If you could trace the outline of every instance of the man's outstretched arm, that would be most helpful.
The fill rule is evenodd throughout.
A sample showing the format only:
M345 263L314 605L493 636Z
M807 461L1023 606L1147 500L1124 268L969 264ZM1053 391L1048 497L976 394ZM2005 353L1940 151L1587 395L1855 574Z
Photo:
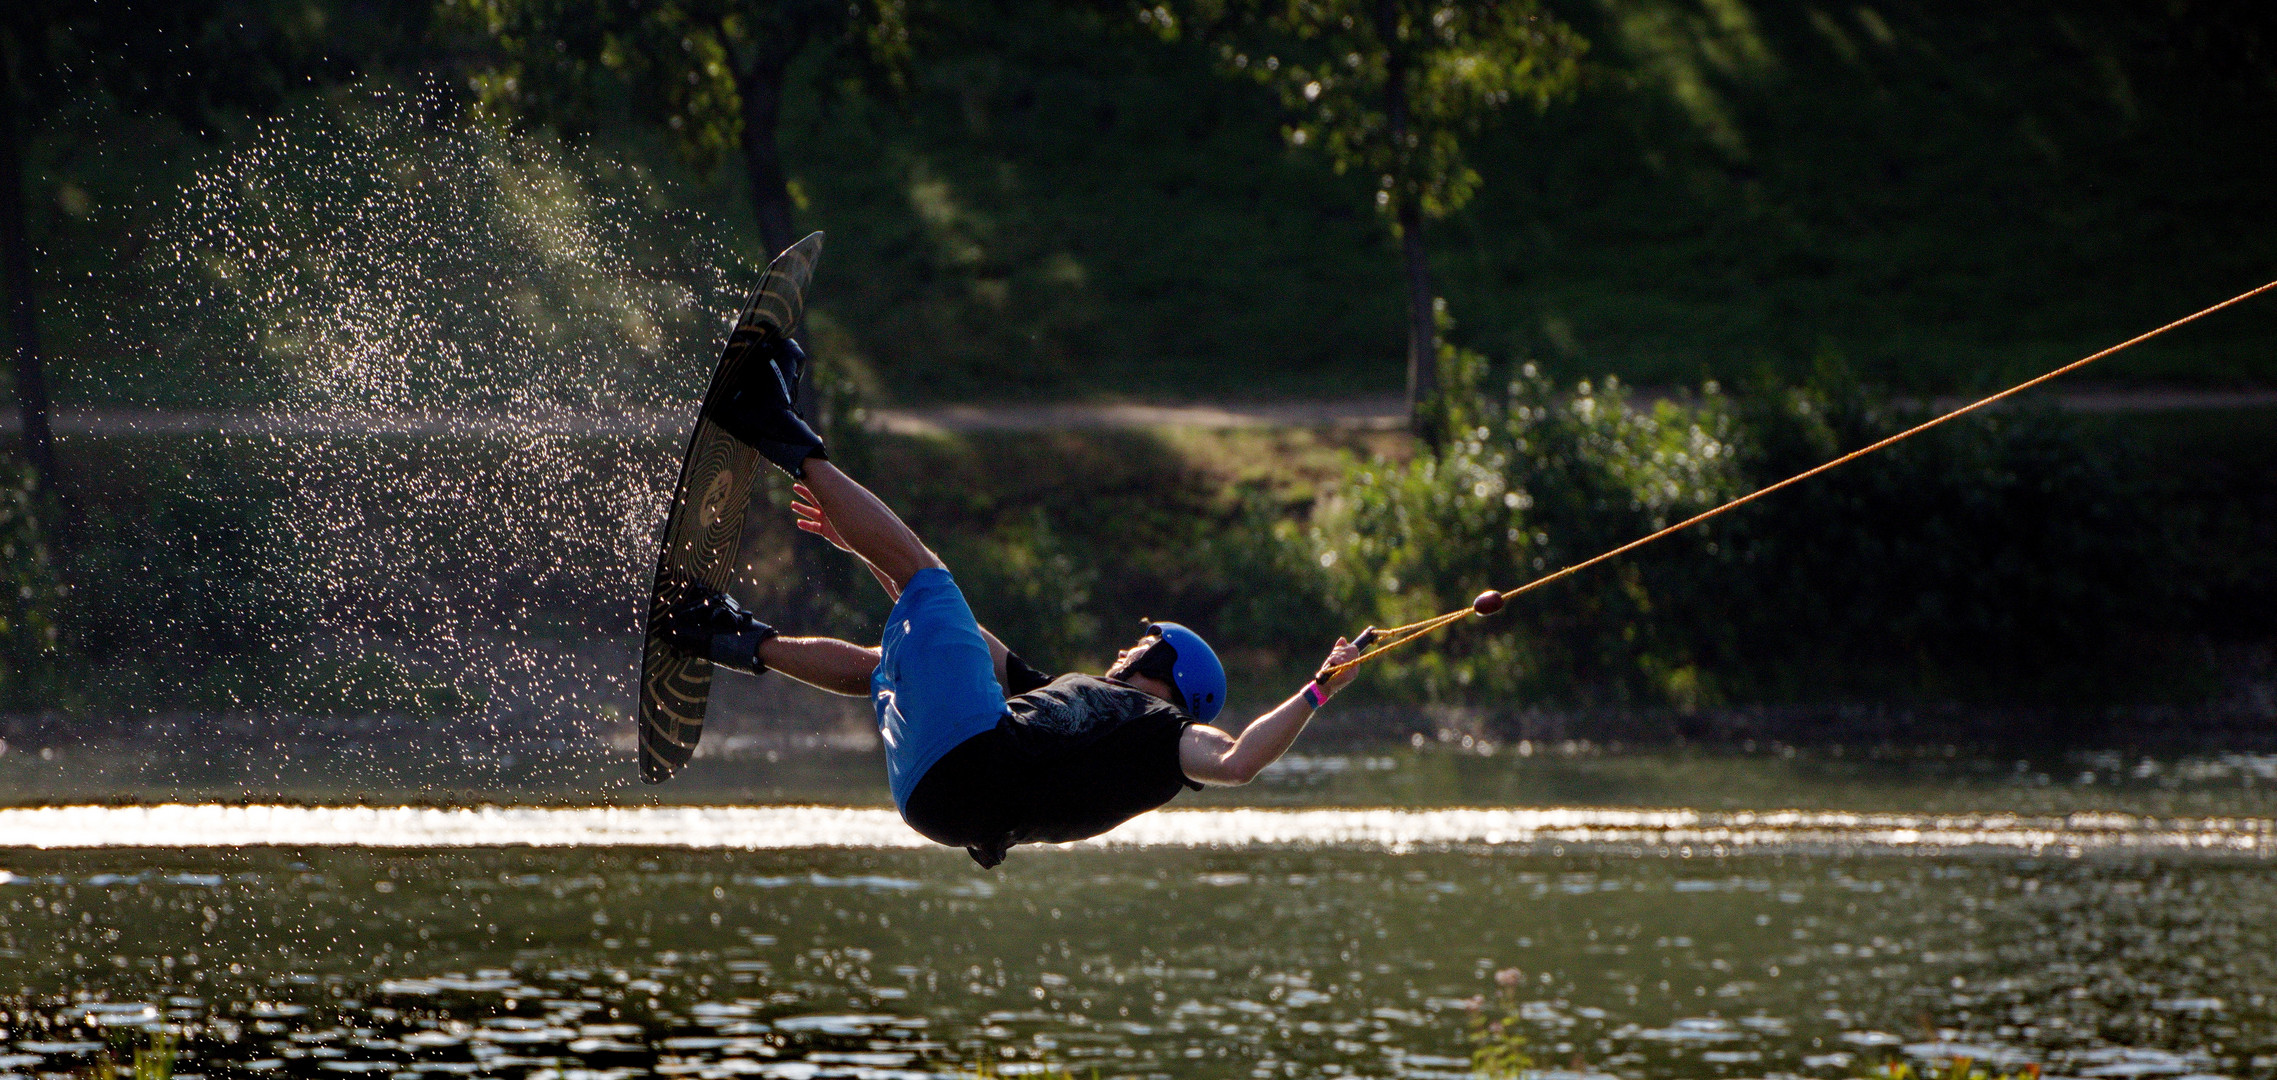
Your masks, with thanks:
M1249 723L1238 736L1201 724L1189 725L1182 736L1179 748L1180 766L1186 778L1205 785L1224 786L1246 784L1289 749L1316 711L1311 683L1307 688ZM1326 663L1330 665L1346 662L1359 654L1358 648L1340 636ZM1356 668L1335 675L1321 691L1323 700L1356 677Z

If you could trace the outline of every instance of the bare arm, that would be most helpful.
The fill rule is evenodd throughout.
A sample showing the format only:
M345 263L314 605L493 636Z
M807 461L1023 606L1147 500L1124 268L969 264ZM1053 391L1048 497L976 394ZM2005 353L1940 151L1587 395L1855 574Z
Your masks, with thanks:
M975 622L989 649L996 677L1000 687L1008 689L1007 659L1010 654L1009 650L991 631Z
M900 589L880 570L873 564L863 560L865 566L887 594L890 600L899 601Z
M946 566L891 509L876 496L824 458L811 458L804 467L805 481L797 489L823 517L836 536L834 542L862 558L890 582L896 594L921 570Z
M1199 723L1186 728L1179 745L1180 766L1186 777L1204 785L1223 786L1246 784L1289 749L1311 718L1315 710L1306 693L1302 691L1249 723L1238 736ZM1344 638L1339 638L1326 663L1334 665L1358 656L1358 649ZM1354 679L1357 670L1348 670L1332 678L1324 689L1331 694Z
M793 488L797 497L792 506L798 528L827 540L841 550L860 558L868 570L892 600L898 601L901 589L894 579L868 558L857 551L842 537L811 489L802 483L794 483ZM997 681L1001 687L1007 684L1006 660L1009 649L983 625L978 628L990 651Z

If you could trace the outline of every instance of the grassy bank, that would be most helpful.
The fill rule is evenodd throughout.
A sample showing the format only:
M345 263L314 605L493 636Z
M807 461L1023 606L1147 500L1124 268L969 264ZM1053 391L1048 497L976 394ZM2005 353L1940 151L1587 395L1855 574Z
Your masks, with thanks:
M2220 745L2247 731L2271 676L2266 611L2277 513L2277 427L2264 412L2075 418L2020 414L1877 471L1864 465L1778 499L1739 529L1683 540L1429 641L1370 671L1346 699L1352 707L1460 709L1460 731L1496 738L1889 742L1893 740ZM16 708L65 716L29 741L161 714L253 717L389 717L436 730L531 738L566 720L614 722L628 706L653 507L677 460L670 440L553 439L515 449L481 439L73 437L63 445L80 519L62 538L64 650L49 682L16 684ZM1193 624L1224 650L1240 707L1269 705L1310 674L1331 639L1408 606L1433 610L1531 575L1494 521L1419 537L1408 524L1368 526L1332 507L1414 459L1404 436L1356 431L1171 431L873 438L862 470L955 567L980 617L1025 656L1052 670L1099 669L1147 617ZM786 630L873 636L888 605L850 561L790 528L784 485L770 481L747 526L744 599ZM1530 521L1575 558L1642 531L1634 513L1583 471L1526 479ZM723 731L859 730L859 709L810 712L787 697L722 697ZM1474 488L1416 488L1460 510ZM2046 627L2081 643L2077 652L2044 648ZM1455 721L1396 722L1391 739ZM1392 546L1371 557L1350 536Z

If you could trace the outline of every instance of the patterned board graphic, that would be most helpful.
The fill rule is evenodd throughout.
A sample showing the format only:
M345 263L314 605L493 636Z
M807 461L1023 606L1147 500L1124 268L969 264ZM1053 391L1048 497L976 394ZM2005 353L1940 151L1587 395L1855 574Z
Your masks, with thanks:
M708 703L713 666L708 659L680 654L662 641L658 630L662 616L686 581L725 591L737 562L746 505L761 464L757 453L699 415L668 513L649 612L640 683L639 758L642 781L660 784L689 762L700 737ZM705 396L706 405L738 376L754 344L772 335L792 333L802 314L805 295L823 245L823 233L815 231L774 258L731 333Z

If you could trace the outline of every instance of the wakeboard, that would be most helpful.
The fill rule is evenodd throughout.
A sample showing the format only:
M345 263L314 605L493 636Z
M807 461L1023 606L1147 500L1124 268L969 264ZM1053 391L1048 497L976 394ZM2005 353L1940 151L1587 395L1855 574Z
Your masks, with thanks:
M805 296L823 246L824 234L816 231L783 251L771 262L732 330L714 372L685 455L667 517L647 621L640 685L639 724L639 764L642 781L653 784L667 780L690 761L702 733L714 668L709 658L690 656L673 649L659 636L663 613L693 584L724 592L737 564L746 508L758 471L766 467L757 453L705 418L714 399L736 380L758 343L794 332L802 315Z

